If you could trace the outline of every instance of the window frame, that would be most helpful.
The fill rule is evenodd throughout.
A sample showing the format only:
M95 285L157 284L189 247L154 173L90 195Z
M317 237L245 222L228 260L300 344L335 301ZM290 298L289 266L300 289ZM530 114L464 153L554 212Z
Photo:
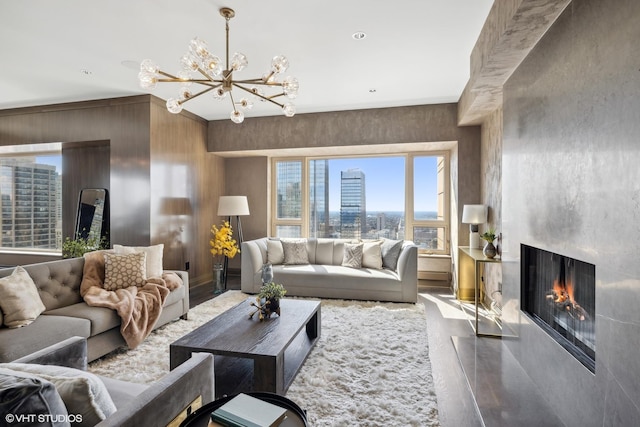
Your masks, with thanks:
M28 145L16 147L12 146L0 150L0 158L9 159L45 157L55 157L62 158L62 148L60 143ZM61 246L55 248L27 247L3 246L0 238L0 253L35 253L51 255L58 255L62 254L62 245L61 228L56 230L55 244ZM60 191L56 204L61 206L62 202L62 192ZM31 210L32 218L38 215L32 203ZM62 171L56 171L60 177L62 180ZM60 217L60 223L64 220ZM35 234L35 228L31 231ZM13 205L15 210L15 203Z
M414 227L444 228L444 245L443 250L418 248L420 254L437 254L450 255L450 234L451 230L450 211L451 190L450 185L450 153L446 151L421 151L419 152L411 152L387 153L376 155L361 155L357 154L336 156L306 156L284 157L271 157L271 195L270 199L271 209L271 216L270 227L272 236L277 236L277 226L299 226L301 231L300 238L309 237L310 194L308 173L310 161L340 159L382 157L405 157L405 240L414 240ZM438 172L442 174L443 180L441 189L443 193L443 219L427 220L416 220L414 209L414 160L419 157L442 157L442 170ZM277 162L297 161L301 162L301 198L302 204L301 208L302 218L298 219L281 219L277 217Z

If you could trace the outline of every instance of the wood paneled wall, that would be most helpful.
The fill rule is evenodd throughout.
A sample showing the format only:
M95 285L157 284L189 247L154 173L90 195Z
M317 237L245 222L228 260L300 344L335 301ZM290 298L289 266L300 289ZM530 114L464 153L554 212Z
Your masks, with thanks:
M221 158L207 151L207 122L192 115L175 115L168 112L164 103L154 99L151 104L151 204L150 208L152 244L163 243L165 247L165 266L169 268L185 270L188 262L191 286L211 281L213 264L209 249L210 227L216 219L215 215L218 197L223 194L224 184L223 163Z
M85 188L104 188L110 191L110 147L108 141L97 141L99 142L75 143L69 143L63 144L62 153L62 195L63 239L67 237L73 238L75 233L75 220L77 213L80 191Z
M191 284L196 284L211 280L212 262L208 251L209 229L215 217L218 196L224 193L224 160L206 150L207 121L186 112L174 116L167 112L163 102L150 95L129 97L5 110L0 111L0 145L17 145L50 142L63 142L70 147L87 148L95 145L96 140L109 147L108 162L109 175L108 184L100 185L110 190L111 214L111 242L126 245L145 245L165 243L165 268L183 269L188 261ZM94 177L87 177L93 157L88 155L73 156L74 167L64 172L66 181L77 180L87 187ZM41 260L11 257L11 264L24 264ZM72 225L75 220L75 207L71 216L65 209L63 223ZM184 215L174 213L176 206L188 207L191 211ZM180 238L178 250L175 238ZM76 167L83 163L85 168Z

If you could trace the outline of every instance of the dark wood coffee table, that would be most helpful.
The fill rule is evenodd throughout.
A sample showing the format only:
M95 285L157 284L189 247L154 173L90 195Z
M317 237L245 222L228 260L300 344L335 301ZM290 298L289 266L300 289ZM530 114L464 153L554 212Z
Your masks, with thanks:
M170 345L170 366L172 370L190 357L192 352L206 352L214 354L215 372L215 398L242 392L258 391L285 394L297 373L321 334L321 301L288 299L281 299L281 316L273 315L270 319L260 322L256 314L251 320L248 315L255 309L250 304L256 300L251 297L230 309L176 341Z

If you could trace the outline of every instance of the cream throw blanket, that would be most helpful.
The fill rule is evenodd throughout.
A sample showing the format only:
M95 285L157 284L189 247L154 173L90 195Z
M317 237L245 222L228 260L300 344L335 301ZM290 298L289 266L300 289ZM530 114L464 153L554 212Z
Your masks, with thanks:
M88 305L109 308L115 310L121 318L121 333L129 348L134 349L149 335L156 323L161 313L165 301L170 292L182 286L182 279L176 273L164 273L161 278L149 278L142 287L132 286L114 291L108 291L103 288L105 273L104 251L96 251L84 254L85 261L80 291L81 295Z

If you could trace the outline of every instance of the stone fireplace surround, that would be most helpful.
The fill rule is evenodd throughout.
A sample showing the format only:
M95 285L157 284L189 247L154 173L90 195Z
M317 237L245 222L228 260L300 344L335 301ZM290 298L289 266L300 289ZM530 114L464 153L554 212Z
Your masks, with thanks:
M638 140L640 133L640 72L638 66L640 31L637 20L640 15L640 3L635 0L574 0L504 85L502 163L503 299L503 322L519 336L502 342L543 394L556 415L568 426L612 426L633 425L640 415L640 264L636 258L640 248L640 146ZM521 243L583 260L596 266L596 366L593 374L545 333L521 311L520 252Z

